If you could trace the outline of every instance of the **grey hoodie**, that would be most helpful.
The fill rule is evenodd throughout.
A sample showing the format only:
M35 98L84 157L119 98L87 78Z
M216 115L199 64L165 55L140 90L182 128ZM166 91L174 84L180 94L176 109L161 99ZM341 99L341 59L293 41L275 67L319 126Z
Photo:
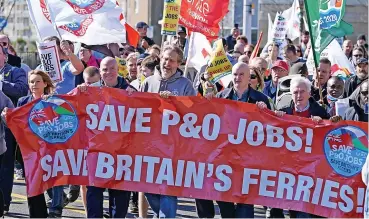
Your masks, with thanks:
M157 66L156 66L155 70L154 75L151 76L145 79L141 86L140 92L160 93L162 91L170 91L173 95L178 96L195 96L196 94L195 90L194 89L190 80L182 76L183 74L182 70L177 69L177 72L172 76L168 79L166 79L162 78L161 73L159 69L161 67Z

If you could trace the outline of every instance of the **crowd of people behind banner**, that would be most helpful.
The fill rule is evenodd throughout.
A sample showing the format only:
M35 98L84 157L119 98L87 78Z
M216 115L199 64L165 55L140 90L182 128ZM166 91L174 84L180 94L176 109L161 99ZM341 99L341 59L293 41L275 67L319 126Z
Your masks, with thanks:
M118 65L116 59L91 50L88 46L83 47L74 55L74 44L53 36L46 38L43 42L54 41L58 44L63 80L55 85L42 69L42 65L33 70L23 63L11 46L11 40L5 35L0 35L0 109L5 116L8 108L20 107L37 99L54 94L67 94L77 86L83 93L90 86L105 86L126 90L130 93L137 92L159 93L164 99L171 95L180 96L202 96L211 101L213 97L256 104L261 109L267 108L274 111L276 115L282 117L286 114L310 118L318 124L324 119L329 119L334 122L345 120L368 122L368 50L365 35L359 36L356 43L345 39L341 48L356 70L356 74L347 79L331 75L331 61L326 58L321 58L317 73L309 74L306 61L310 49L309 34L306 30L302 35L299 44L294 44L289 40L289 44L280 52L277 44L269 44L257 58L250 58L255 47L249 43L249 39L241 35L238 28L232 29L231 35L221 41L232 65L232 82L224 88L221 83L211 84L205 67L193 77L184 74L183 67L185 60L183 52L186 42L186 29L181 26L175 39L164 43L162 47L158 46L147 35L147 23L140 22L135 26L141 37L139 44L136 48L130 45L107 45L111 53L115 56L125 59L128 72L126 79L118 75ZM109 189L109 213L103 210L103 194L106 189L90 186L69 185L68 193L64 193L65 186L58 186L47 190L47 201L44 194L28 198L29 211L30 217L61 217L64 206L76 201L81 194L88 218L116 217L125 218L128 211L139 213L139 217L147 217L148 208L151 207L157 217L176 218L177 204L177 197L155 194ZM24 167L21 154L14 137L8 128L0 125L0 161L1 165L0 184L1 194L0 205L6 214L9 210L14 177L15 159L19 164L16 171L16 179L24 179ZM217 201L221 216L225 218L254 218L254 205ZM213 218L215 213L213 200L196 199L197 214L201 218ZM348 97L350 105L343 117L337 115L335 101ZM265 207L269 218L284 217L284 210ZM303 212L289 211L290 217L312 217L316 216ZM368 158L362 172L364 184L368 185ZM368 215L368 205L365 211Z

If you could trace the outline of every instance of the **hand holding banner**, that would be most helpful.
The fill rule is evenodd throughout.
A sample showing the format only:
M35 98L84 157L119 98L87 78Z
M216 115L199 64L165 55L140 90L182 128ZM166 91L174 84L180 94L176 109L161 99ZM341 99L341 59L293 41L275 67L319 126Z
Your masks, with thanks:
M214 49L212 54L207 68L207 72L210 77L209 79L211 83L215 84L217 82L223 77L228 75L231 74L232 69L232 65L228 58L227 59L226 53L223 46L222 39L218 40L214 43Z
M261 111L253 104L214 98L211 102L206 99L198 97L170 97L166 99L160 98L158 94L136 92L129 97L126 91L117 89L89 87L87 92L78 94L78 89L73 96L52 96L46 101L40 99L15 110L7 115L7 123L20 145L26 168L27 191L29 196L40 194L47 189L57 185L78 184L132 191L137 191L185 197L262 205L306 212L327 217L363 217L364 185L361 180L360 172L368 154L368 136L366 123L343 121L335 124L325 121L317 126L309 119L285 115L284 119L277 117L270 111Z
M48 73L53 82L58 82L63 80L63 78L61 70L60 61L58 51L58 49L55 41L51 41L49 42L37 43L38 52L40 57L42 68L44 71Z

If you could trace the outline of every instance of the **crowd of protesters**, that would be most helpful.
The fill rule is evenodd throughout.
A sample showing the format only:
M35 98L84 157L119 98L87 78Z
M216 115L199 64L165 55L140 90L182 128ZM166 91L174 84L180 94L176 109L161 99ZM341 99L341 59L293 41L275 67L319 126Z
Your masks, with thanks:
M251 55L255 47L251 44L245 36L240 35L240 30L236 27L231 31L231 35L222 40L228 58L232 64L232 82L224 88L220 83L211 84L205 65L202 72L198 72L193 81L184 76L183 65L185 61L183 51L186 44L186 29L181 26L175 39L167 42L161 47L147 36L148 25L142 21L135 26L141 38L137 47L126 45L106 45L112 55L103 55L84 45L75 55L72 42L62 41L56 37L47 37L44 41L55 41L57 45L63 77L63 81L54 84L41 65L32 70L22 62L12 47L10 39L5 35L0 35L0 109L5 116L8 108L20 107L39 98L44 98L54 94L67 94L77 86L83 93L90 86L103 86L127 90L129 94L136 92L158 93L164 98L171 96L202 96L210 101L214 98L222 98L255 104L262 110L266 108L274 111L277 116L282 117L286 114L309 118L318 124L324 119L329 119L333 122L348 120L368 122L368 55L365 35L359 36L355 44L349 40L345 40L342 45L343 51L356 70L356 74L347 79L331 75L331 61L325 57L321 59L316 72L307 72L306 59L311 47L308 32L304 31L298 44L289 44L282 48L275 44L268 45L258 57L251 59ZM146 218L149 205L157 217L176 217L178 197L163 195L108 189L109 199L109 212L103 212L103 194L106 189L92 186L82 186L70 185L65 193L65 186L58 186L48 190L46 194L28 198L29 211L30 217L61 217L65 206L82 196L87 218L117 217L122 218L126 217L127 212L138 213L140 217ZM9 129L4 124L0 128L0 162L1 166L0 183L0 209L6 214L9 210L14 177L15 159L19 164L17 175L18 179L24 178L24 165L15 138ZM228 218L254 218L254 206L249 204L233 203L217 201L221 216ZM201 218L213 218L215 213L213 200L196 199L197 214ZM128 74L125 79L118 74L118 64L114 56L126 59ZM343 116L337 114L335 102L348 97L349 106ZM284 217L284 210L266 207L268 218ZM315 217L317 216L302 212L290 211L290 217ZM368 161L363 170L363 180L368 186Z

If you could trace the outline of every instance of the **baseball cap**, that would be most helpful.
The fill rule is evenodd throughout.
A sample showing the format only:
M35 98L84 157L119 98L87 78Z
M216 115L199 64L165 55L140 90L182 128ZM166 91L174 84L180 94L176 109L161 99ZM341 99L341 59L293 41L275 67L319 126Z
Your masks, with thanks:
M148 25L144 22L140 21L142 22L139 22L136 24L136 28L141 28L148 27Z
M366 41L366 36L364 34L360 34L359 36L358 34L357 40L361 40L359 39Z
M185 33L186 35L186 29L182 26L178 26L178 33Z
M289 67L288 63L282 60L278 60L275 62L274 63L272 67L272 69L276 67L277 67L281 68L287 71L289 71Z
M306 64L307 63L300 62L298 63L296 63L292 65L290 71L289 70L289 75L308 75L308 70Z
M366 64L368 64L368 59L364 58L359 58L361 59L357 60L357 65L365 63Z

